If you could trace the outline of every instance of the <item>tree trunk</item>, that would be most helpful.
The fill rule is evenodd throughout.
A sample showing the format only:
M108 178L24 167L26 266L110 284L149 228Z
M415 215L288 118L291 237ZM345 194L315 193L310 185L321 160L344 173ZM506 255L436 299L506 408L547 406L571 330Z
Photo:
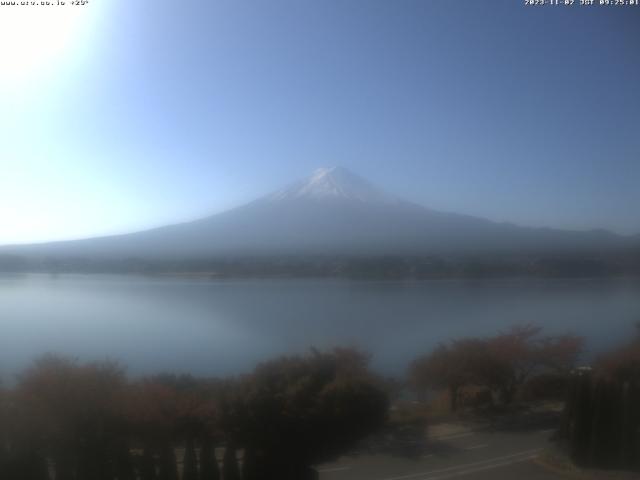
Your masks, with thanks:
M458 393L459 387L456 385L450 385L449 387L450 403L450 407L452 412L457 412L458 406Z
M145 447L142 456L140 460L139 469L139 476L140 480L156 480L155 460L151 451L148 447Z
M220 480L220 474L218 462L215 453L215 449L210 437L205 437L202 442L200 456L200 480Z
M68 452L59 452L54 456L55 472L55 480L74 480L76 477L74 473L74 463L71 456Z
M46 460L39 452L29 449L30 450L18 452L9 462L9 467L5 473L7 479L34 480L49 480L49 475Z
M173 447L170 443L166 443L160 450L159 469L159 474L158 476L159 480L178 480L179 476L178 475L175 453Z
M503 405L510 406L514 399L516 390L515 386L511 385L507 385L500 390L500 399Z
M185 451L183 461L183 471L182 480L198 480L197 459L193 440L192 438L188 438L185 445Z
M244 455L242 465L242 480L261 480L261 469L258 463L259 459L257 458L255 449L251 447L246 447Z
M114 447L113 470L114 475L117 480L136 480L132 457L131 456L129 446L127 441L123 439L119 439Z
M225 450L223 462L223 480L240 480L240 475L236 457L236 452L235 448L232 444L228 444Z

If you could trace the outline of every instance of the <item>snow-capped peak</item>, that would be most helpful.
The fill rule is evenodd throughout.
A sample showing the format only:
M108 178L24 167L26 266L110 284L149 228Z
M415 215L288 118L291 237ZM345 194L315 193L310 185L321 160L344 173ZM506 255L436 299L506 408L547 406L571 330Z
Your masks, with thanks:
M303 199L321 200L330 199L338 199L356 201L365 203L386 204L395 204L401 202L398 198L379 189L357 175L342 167L317 168L310 177L270 196L270 200Z

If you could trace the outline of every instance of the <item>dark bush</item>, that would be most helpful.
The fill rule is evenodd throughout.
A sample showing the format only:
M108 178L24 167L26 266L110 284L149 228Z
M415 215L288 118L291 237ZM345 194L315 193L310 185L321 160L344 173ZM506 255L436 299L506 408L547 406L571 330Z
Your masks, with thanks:
M535 376L527 380L523 386L521 398L526 401L556 400L560 401L565 399L567 392L569 383L569 379L568 375L556 373L544 373Z

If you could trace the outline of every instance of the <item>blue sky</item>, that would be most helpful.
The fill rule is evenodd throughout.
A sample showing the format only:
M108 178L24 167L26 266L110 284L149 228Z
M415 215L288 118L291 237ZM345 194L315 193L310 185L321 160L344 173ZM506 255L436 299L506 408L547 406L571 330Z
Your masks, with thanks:
M237 205L307 175L318 166L343 165L397 194L431 207L527 225L585 229L601 227L624 233L640 233L640 48L640 7L525 7L521 1L336 0L238 1L93 0L88 6L46 14L2 10L0 20L15 27L10 40L0 41L0 103L0 244L81 237L129 231L195 218Z

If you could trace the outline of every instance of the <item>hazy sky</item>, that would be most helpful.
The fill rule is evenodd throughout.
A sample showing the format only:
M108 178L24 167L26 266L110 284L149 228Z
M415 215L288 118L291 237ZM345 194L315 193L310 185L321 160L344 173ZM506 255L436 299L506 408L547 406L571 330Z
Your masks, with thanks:
M339 0L243 1L93 0L85 7L0 7L0 244L88 236L133 230L197 217L234 206L307 175L318 166L343 165L398 194L431 207L524 224L574 228L603 227L626 233L640 233L640 7L525 7L522 1Z

